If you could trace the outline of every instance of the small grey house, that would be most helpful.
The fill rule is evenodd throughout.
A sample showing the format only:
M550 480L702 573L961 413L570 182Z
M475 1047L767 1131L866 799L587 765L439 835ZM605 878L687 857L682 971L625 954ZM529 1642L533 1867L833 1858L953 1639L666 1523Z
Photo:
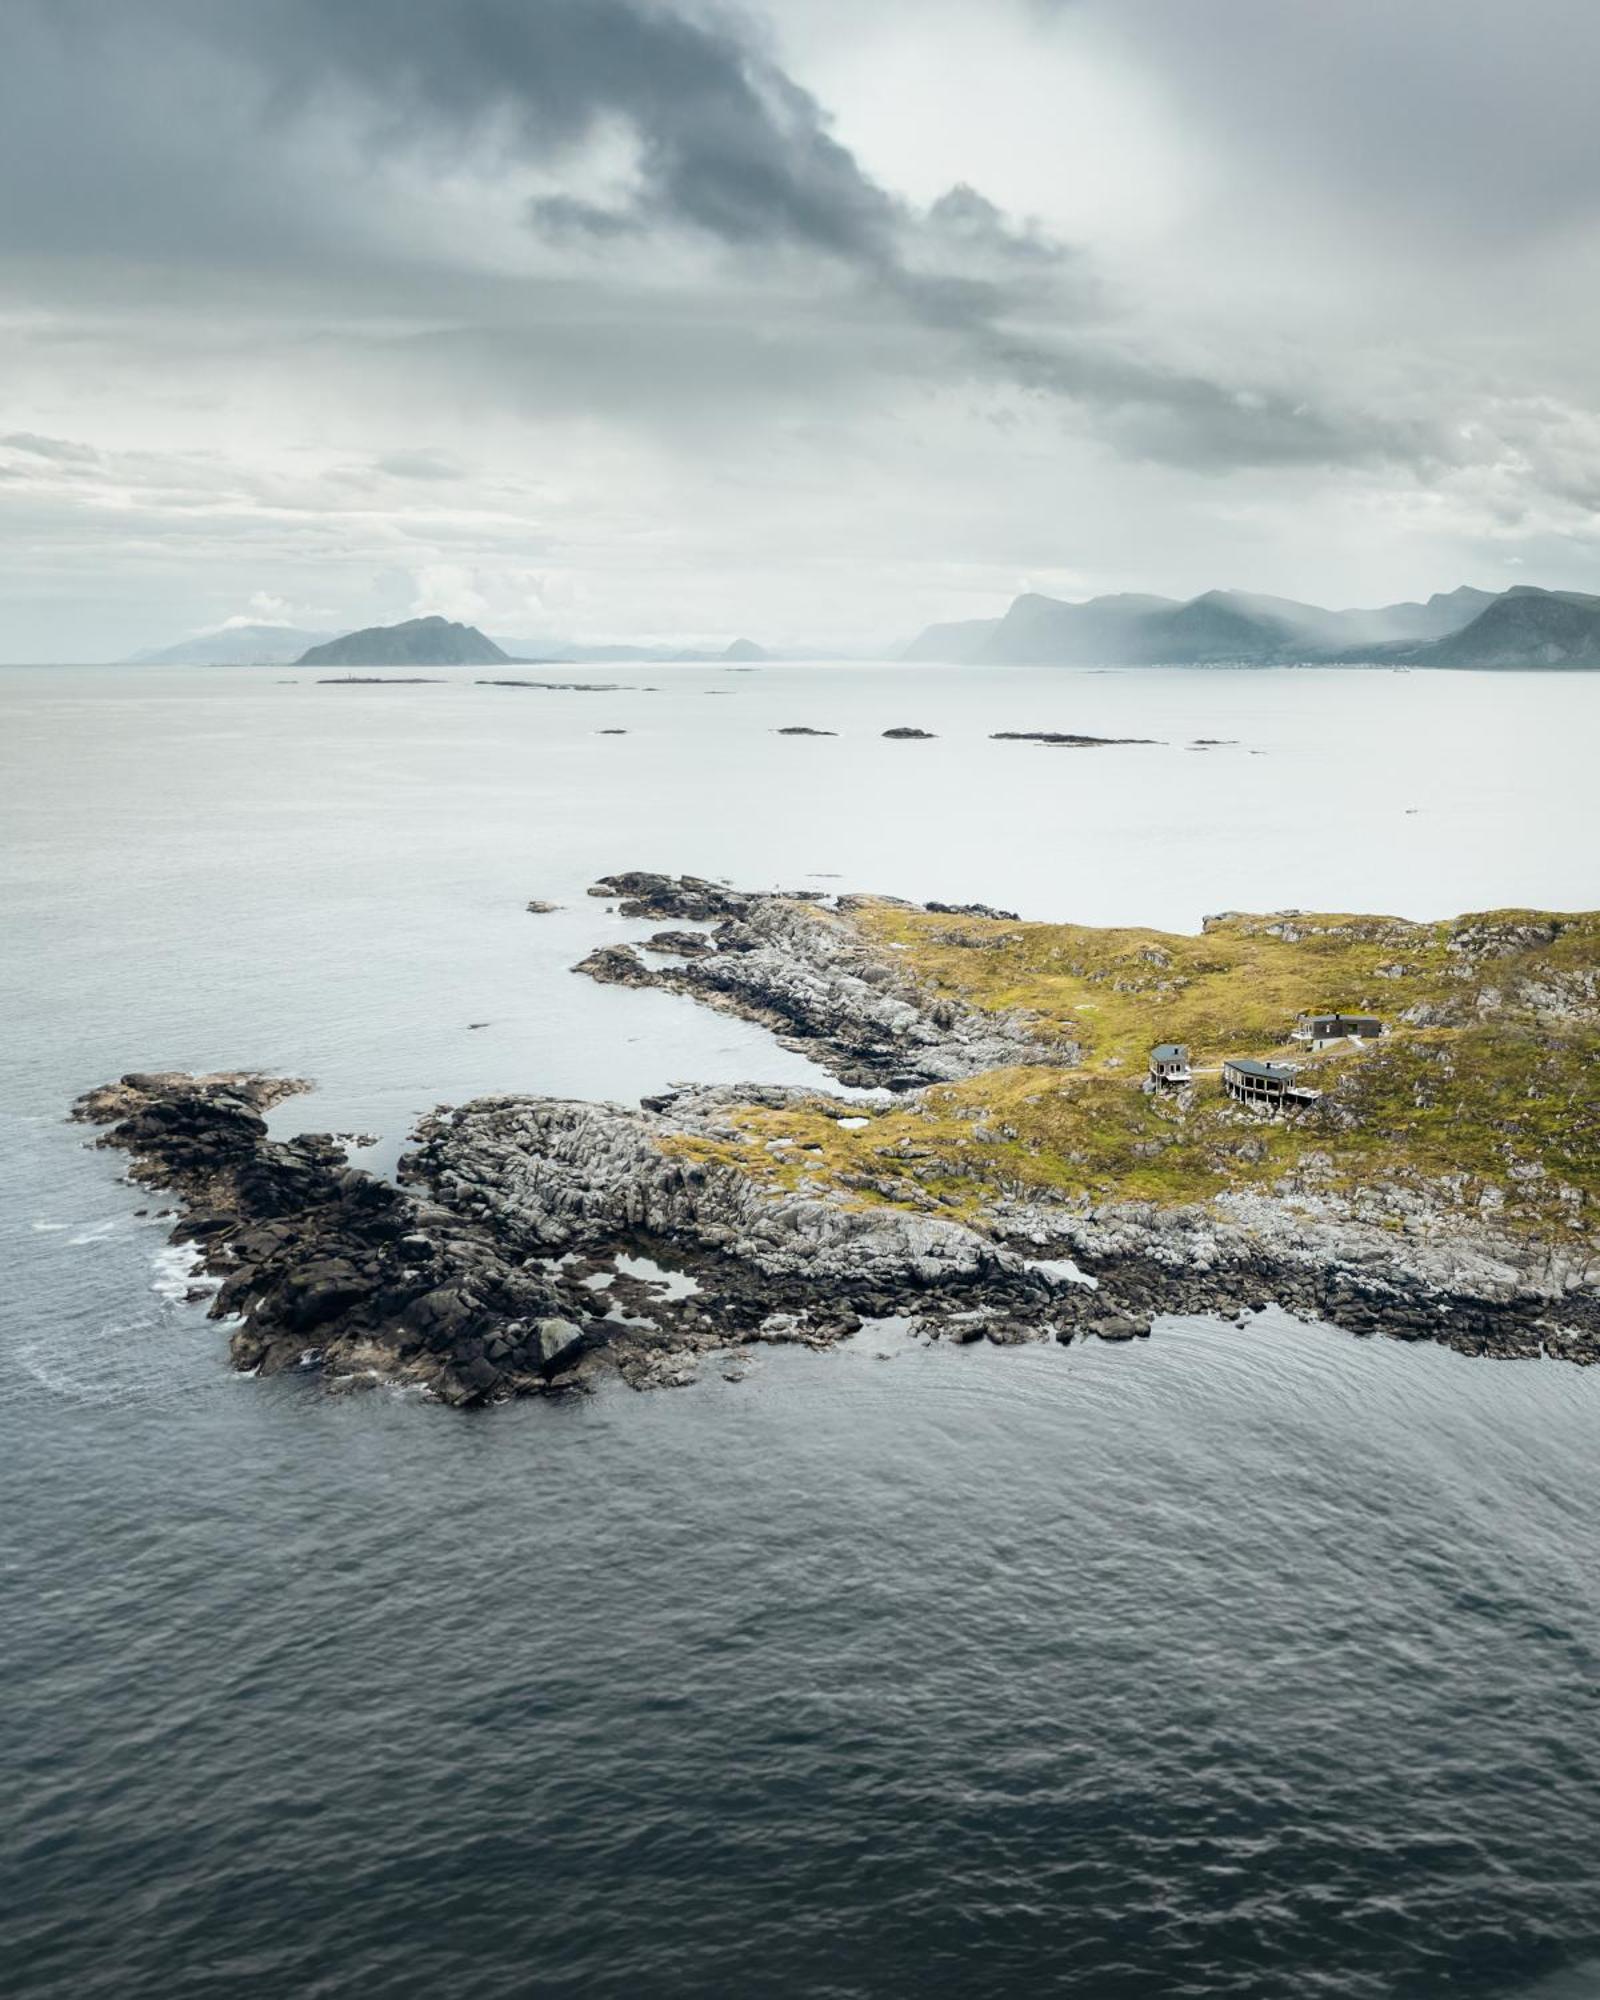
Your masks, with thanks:
M1334 1012L1319 1014L1299 1014L1291 1039L1310 1044L1315 1050L1345 1039L1376 1039L1384 1033L1384 1022L1376 1017L1362 1016Z
M1249 1058L1225 1059L1222 1070L1223 1088L1230 1097L1254 1108L1281 1110L1314 1101L1321 1093L1307 1087L1297 1085L1298 1065L1290 1063L1279 1063Z
M1186 1044L1160 1044L1152 1049L1149 1060L1149 1074L1154 1083L1159 1086L1176 1088L1188 1085L1191 1080L1191 1072Z

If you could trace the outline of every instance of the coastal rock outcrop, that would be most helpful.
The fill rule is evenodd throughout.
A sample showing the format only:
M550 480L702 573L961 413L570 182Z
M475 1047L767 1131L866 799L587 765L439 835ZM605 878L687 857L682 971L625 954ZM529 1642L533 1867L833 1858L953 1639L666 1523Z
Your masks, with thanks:
M1042 1339L1075 1303L1075 1286L959 1223L799 1195L774 1201L737 1170L708 1166L687 1148L722 1136L724 1108L762 1096L761 1086L675 1094L646 1108L520 1097L487 1098L425 1119L395 1184L348 1166L344 1147L325 1133L274 1141L261 1113L305 1084L241 1073L201 1076L133 1074L80 1098L74 1116L107 1127L98 1143L128 1152L135 1181L176 1193L182 1208L174 1239L194 1245L205 1270L220 1281L211 1314L236 1321L229 1348L235 1367L269 1374L314 1367L331 1379L364 1376L413 1383L459 1406L576 1386L607 1367L640 1387L678 1378L698 1354L768 1341L826 1346L855 1332L866 1315L916 1314L929 1332L953 1316L1029 1315Z
M781 895L737 891L693 877L670 878L631 873L606 878L589 893L618 896L622 915L710 923L709 948L686 963L649 966L629 944L600 946L574 969L605 983L673 990L772 1029L782 1046L811 1057L848 1086L905 1091L973 1075L1006 1064L1057 1064L1076 1060L1076 1045L1018 1016L974 1009L898 970L890 953L874 949L815 892Z

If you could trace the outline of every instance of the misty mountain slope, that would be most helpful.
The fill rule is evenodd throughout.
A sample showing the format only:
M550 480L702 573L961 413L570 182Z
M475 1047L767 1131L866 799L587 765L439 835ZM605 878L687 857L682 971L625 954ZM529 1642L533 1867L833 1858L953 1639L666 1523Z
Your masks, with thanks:
M1338 621L1339 643L1352 646L1368 643L1435 641L1461 629L1497 600L1497 594L1464 585L1448 592L1435 593L1424 602L1405 602L1369 610L1349 610L1329 615Z
M1150 617L1178 608L1174 600L1134 594L1110 595L1074 605L1032 593L1017 597L984 643L978 659L999 664L1094 664L1136 661L1142 653L1141 633Z
M473 627L432 615L391 626L365 628L306 651L296 664L307 666L473 665L507 663L511 656Z
M131 656L130 663L162 665L218 664L223 665L291 664L298 661L307 648L323 643L330 634L270 623L229 626L160 648L147 649Z
M1407 660L1418 665L1513 669L1545 667L1600 667L1600 597L1519 586L1493 601L1464 629L1407 653Z
M1351 662L1397 657L1400 649L1451 635L1498 601L1493 594L1465 586L1427 599L1368 609L1335 610L1257 593L1213 589L1186 602L1135 594L1111 595L1072 604L1030 592L1017 597L1001 619L952 622L928 627L900 654L907 661L946 660L998 664L1119 665L1288 664L1321 660Z
M898 657L907 663L924 662L964 663L981 659L986 645L1002 621L997 618L938 623L928 626L900 651Z
M1283 601L1252 599L1240 593L1213 590L1183 605L1144 619L1138 638L1140 664L1195 664L1218 661L1268 662L1313 649L1302 623L1293 622L1284 610L1263 608Z

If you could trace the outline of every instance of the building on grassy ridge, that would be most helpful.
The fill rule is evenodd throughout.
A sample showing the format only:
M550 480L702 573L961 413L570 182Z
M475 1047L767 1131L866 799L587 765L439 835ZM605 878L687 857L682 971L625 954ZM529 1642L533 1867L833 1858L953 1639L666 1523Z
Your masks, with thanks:
M1253 1108L1280 1111L1298 1107L1316 1100L1320 1092L1297 1083L1299 1065L1248 1058L1228 1058L1222 1065L1222 1082L1225 1093L1236 1101Z
M1385 1033L1384 1022L1377 1017L1333 1012L1312 1014L1300 1013L1292 1033L1292 1040L1309 1044L1314 1049L1320 1049L1342 1040L1373 1040Z

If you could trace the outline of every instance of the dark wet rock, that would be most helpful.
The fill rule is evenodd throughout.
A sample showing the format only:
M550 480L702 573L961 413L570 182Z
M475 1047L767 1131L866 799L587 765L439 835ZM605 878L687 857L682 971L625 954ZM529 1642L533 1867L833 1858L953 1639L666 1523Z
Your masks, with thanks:
M526 1343L541 1372L550 1375L574 1364L585 1347L588 1337L585 1328L574 1321L556 1318L539 1320Z
M425 1197L346 1166L343 1148L325 1134L273 1141L259 1113L304 1083L236 1074L208 1077L134 1075L82 1099L74 1115L108 1127L98 1142L130 1153L132 1177L180 1196L174 1240L195 1243L207 1273L221 1281L210 1308L215 1317L239 1316L230 1349L236 1366L272 1374L313 1366L331 1376L360 1372L421 1383L448 1401L464 1403L538 1384L546 1363L541 1353L520 1380L510 1346L505 1364L480 1365L486 1335L551 1318L581 1325L596 1307L550 1272L504 1255L476 1216L445 1211Z
M694 876L675 877L643 871L627 871L602 878L587 891L591 897L615 898L624 917L699 922L742 916L753 899L724 885Z
M544 681L514 678L479 678L475 684L481 686L508 689L522 689L548 691L600 692L631 691L626 684Z
M802 737L830 737L838 735L835 731L818 729L808 726L793 725L778 728L774 733L785 736Z
M617 985L650 985L656 983L657 975L639 956L637 949L630 945L601 946L582 959L574 969L602 983Z
M1083 1330L1103 1341L1116 1343L1149 1336L1151 1323L1126 1314L1106 1314L1089 1321Z
M525 906L528 913L533 914L546 914L555 913L562 907L554 903L539 899L530 899Z
M956 905L938 901L930 901L923 905L929 913L1013 922L1020 921L1018 913L978 903Z
M1015 1319L997 1319L989 1322L982 1327L983 1336L992 1346L1011 1346L1032 1343L1044 1337L1043 1329Z
M887 729L882 732L883 738L891 740L934 740L934 733L915 727L901 726Z
M1131 738L1109 738L1077 733L1041 731L1002 731L991 733L991 741L1024 741L1059 747L1107 747L1121 745L1149 745L1155 743L1157 739Z
M712 954L717 948L715 942L703 932L664 930L654 934L644 942L643 949L653 952L688 957L703 957Z

